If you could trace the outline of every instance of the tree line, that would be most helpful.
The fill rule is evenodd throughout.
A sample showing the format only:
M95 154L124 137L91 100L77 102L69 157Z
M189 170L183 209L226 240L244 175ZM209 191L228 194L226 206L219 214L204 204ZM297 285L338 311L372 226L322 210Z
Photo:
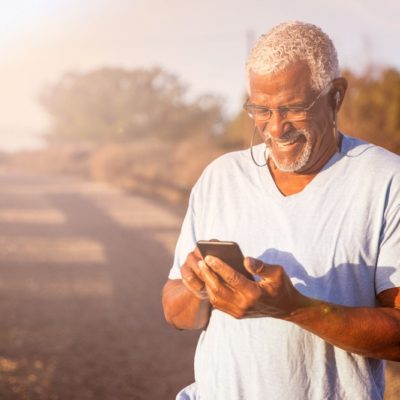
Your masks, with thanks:
M186 136L201 133L212 135L218 134L223 127L222 100L215 96L206 94L190 100L188 90L179 80L178 77L159 68L129 70L118 68L103 68L85 73L69 73L63 76L60 81L44 90L40 97L40 101L51 118L51 126L46 138L51 143L77 143L82 142L97 143L137 141L152 135L163 141L179 140Z
M50 144L71 144L88 143L96 145L110 143L132 143L144 140L150 136L157 139L162 143L170 143L179 140L194 140L200 136L207 137L210 145L222 148L234 149L247 147L253 126L243 111L230 118L225 115L223 99L212 94L206 94L194 98L190 95L189 88L182 83L177 76L160 68L144 69L101 68L90 72L66 74L56 83L46 88L40 96L41 103L50 116L52 122L46 136ZM389 67L378 69L369 69L359 75L347 69L342 73L349 80L349 88L342 109L339 114L339 128L346 133L380 145L400 154L400 71Z

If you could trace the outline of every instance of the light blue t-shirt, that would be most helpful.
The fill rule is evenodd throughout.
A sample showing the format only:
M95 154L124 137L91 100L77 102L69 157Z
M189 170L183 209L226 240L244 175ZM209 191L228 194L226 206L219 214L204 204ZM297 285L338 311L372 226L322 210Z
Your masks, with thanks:
M282 265L298 290L307 296L342 305L358 307L373 307L377 305L376 294L387 289L400 286L400 157L378 147L344 135L341 149L300 193L285 197L278 190L267 167L260 168L253 165L248 150L226 154L209 165L193 188L188 208L176 249L174 264L169 275L169 279L181 279L180 267L198 240L215 239L237 241L245 255L259 258L267 263ZM207 329L200 336L195 357L195 385L179 398L210 400L265 400L382 399L384 388L384 365L382 361L363 357L340 349L292 323L272 318L236 319L225 313L213 309ZM257 159L262 159L264 147L260 145L255 148Z

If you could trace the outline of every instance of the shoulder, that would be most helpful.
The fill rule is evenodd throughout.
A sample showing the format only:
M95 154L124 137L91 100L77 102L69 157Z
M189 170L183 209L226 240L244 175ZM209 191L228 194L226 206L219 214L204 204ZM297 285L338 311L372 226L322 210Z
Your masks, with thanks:
M344 136L342 150L343 157L356 169L358 168L364 175L376 178L378 176L393 177L397 176L400 180L400 156L389 151L381 147L350 136Z
M257 185L258 173L257 167L252 162L250 154L248 149L227 153L215 159L207 166L194 186L191 193L195 196L199 195L206 200L216 196L220 198L223 196L230 195L242 189L248 185Z
M345 137L342 148L342 152L343 169L341 170L343 181L347 181L349 192L353 189L358 191L364 194L364 198L370 202L377 202L383 209L397 212L400 202L400 157L397 155L379 146L365 142L355 138Z
M247 150L239 150L241 151L228 152L219 157L214 160L205 168L198 181L198 184L203 184L211 180L219 180L230 179L240 177L247 174L251 168L250 158Z
M234 151L226 153L220 156L214 160L206 167L205 171L222 171L228 168L235 167L247 166L249 159L248 150L240 150L238 151Z

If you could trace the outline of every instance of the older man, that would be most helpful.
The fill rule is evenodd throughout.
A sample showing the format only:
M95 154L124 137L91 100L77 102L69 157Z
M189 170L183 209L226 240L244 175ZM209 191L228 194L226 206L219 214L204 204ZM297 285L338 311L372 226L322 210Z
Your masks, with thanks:
M177 247L173 266L163 292L163 303L166 320L179 329L203 329L195 356L195 383L178 394L178 399L277 399L382 399L384 390L384 365L382 359L400 360L400 158L378 147L339 133L336 127L336 116L345 95L347 83L339 74L336 51L330 39L315 25L296 22L279 25L260 38L253 49L247 63L249 97L245 107L264 143L253 148L224 155L208 166L193 189ZM246 255L245 268L257 277L255 281L249 280L228 265L213 257L202 259L196 247L196 240L209 238L237 241Z

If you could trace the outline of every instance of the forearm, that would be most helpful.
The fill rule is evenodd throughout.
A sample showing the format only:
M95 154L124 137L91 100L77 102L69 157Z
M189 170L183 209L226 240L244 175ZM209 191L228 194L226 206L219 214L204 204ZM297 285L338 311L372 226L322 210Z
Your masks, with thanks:
M306 298L303 306L289 315L286 319L315 334L330 343L347 351L356 353L367 357L400 361L400 309L381 307L377 308L357 307L347 307Z
M179 329L201 329L207 326L211 310L210 304L208 300L201 300L194 296L185 286L180 279L178 280L168 280L163 289L162 300L165 318L169 324Z

